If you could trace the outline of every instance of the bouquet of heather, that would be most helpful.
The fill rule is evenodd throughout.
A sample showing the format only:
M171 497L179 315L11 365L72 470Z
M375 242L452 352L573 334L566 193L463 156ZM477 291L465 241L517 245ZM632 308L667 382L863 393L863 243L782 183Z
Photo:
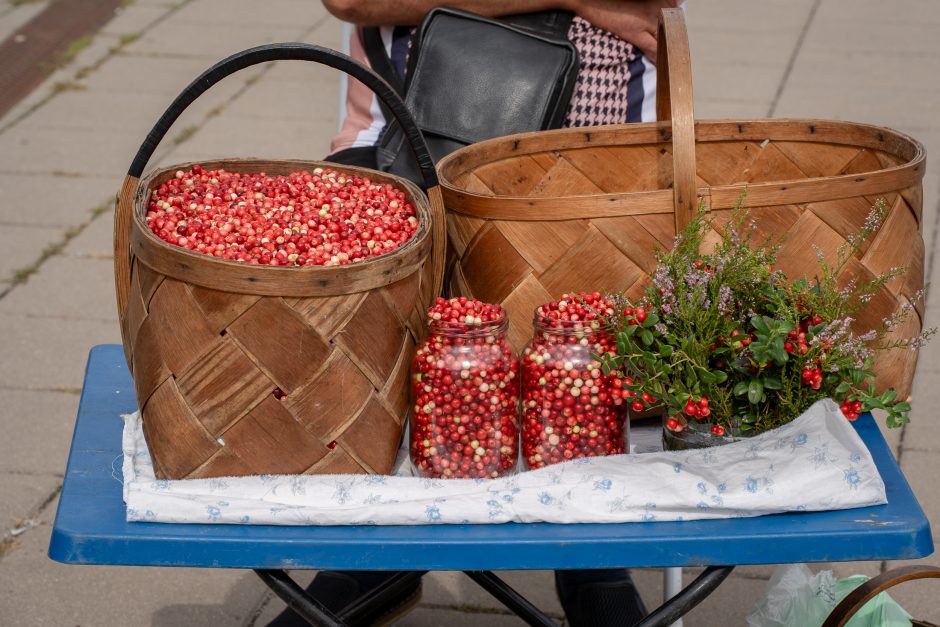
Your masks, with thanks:
M887 203L877 202L860 232L851 237L832 264L817 250L820 271L814 279L791 282L774 267L778 245L770 242L752 243L753 226L740 206L719 230L724 236L708 255L702 252L711 225L703 210L677 238L673 251L658 254L658 266L643 299L634 303L621 295L610 297L619 312L607 321L616 338L616 352L598 356L604 371L618 373L633 399L633 408L658 407L665 409L665 439L687 431L728 438L758 433L791 421L821 397L835 398L848 420L876 408L886 411L888 426L897 427L908 422L909 399L899 399L893 390L876 392L871 369L876 351L904 347L916 350L936 331L931 329L914 338L888 341L885 336L911 313L911 305L899 310L879 328L859 334L852 328L853 316L881 286L905 271L899 267L864 284L836 285L839 272L866 239L879 229L887 213Z

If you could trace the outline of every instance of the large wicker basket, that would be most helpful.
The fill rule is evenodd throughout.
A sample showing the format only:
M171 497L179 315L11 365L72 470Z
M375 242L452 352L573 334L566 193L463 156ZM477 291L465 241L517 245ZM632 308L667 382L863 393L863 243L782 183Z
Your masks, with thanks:
M124 344L157 477L172 479L274 473L389 473L395 460L407 407L409 361L423 324L423 312L440 289L446 235L436 176L425 146L403 104L383 81L348 58L326 49L302 44L278 44L247 50L220 62L189 86L174 102L148 136L129 171L117 203L115 226L115 279ZM140 173L173 120L201 93L232 72L257 63L280 59L313 60L345 71L376 91L408 133L424 174L430 201L412 182L362 168L339 168L400 186L418 212L420 227L411 241L397 251L366 262L336 267L274 268L220 260L166 244L151 232L143 220L151 190L186 165L160 170L140 181ZM281 174L326 165L318 162L235 160L203 163L208 168Z
M858 328L874 328L923 288L922 190L925 156L922 144L898 132L868 125L820 120L765 120L693 121L688 38L681 11L664 9L660 32L657 102L659 123L566 129L496 138L460 149L438 163L454 263L449 289L453 292L505 305L510 315L510 341L518 350L531 334L532 308L567 291L625 290L634 298L642 292L655 265L654 250L671 247L677 229L685 225L701 200L720 224L747 188L746 204L757 223L759 236L785 237L778 263L791 279L818 273L814 243L832 260L847 236L859 230L876 200L885 197L891 209L884 226L847 266L840 280L869 279L896 266L907 266L909 272L885 286L859 315ZM917 353L899 350L882 354L876 367L879 387L894 387L903 395L910 389ZM916 335L921 327L922 301L897 335Z

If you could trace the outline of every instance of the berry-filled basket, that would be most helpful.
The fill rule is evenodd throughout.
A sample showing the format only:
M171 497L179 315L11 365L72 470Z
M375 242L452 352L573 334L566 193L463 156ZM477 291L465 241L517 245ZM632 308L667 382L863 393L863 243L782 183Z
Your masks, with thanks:
M925 167L925 148L912 138L887 128L840 121L783 119L694 121L691 68L686 28L681 10L665 10L660 24L656 123L564 129L507 136L469 145L443 158L438 165L454 262L449 292L504 305L510 313L509 342L518 351L532 332L530 311L565 292L623 290L633 299L641 295L656 267L655 249L671 249L676 232L687 224L701 201L714 219L712 239L716 241L741 195L756 225L756 238L784 239L778 257L779 268L792 280L815 274L819 268L814 246L832 262L840 249L864 225L873 205L883 197L890 208L884 225L848 262L839 277L841 284L864 283L901 265L909 271L885 284L860 312L857 329L873 329L903 307L917 309L896 332L896 338L915 337L921 329L924 246L922 235L922 179ZM894 387L901 398L909 391L918 352L902 348L883 352L876 363L878 388Z
M157 479L173 479L266 474L389 473L396 457L407 409L409 361L421 332L425 310L440 291L446 238L442 206L435 171L423 139L401 100L382 79L346 56L318 46L292 43L261 46L232 55L203 73L178 96L151 131L133 161L118 198L115 217L115 282L123 342ZM279 175L330 167L346 178L362 177L403 190L405 201L414 208L417 226L411 238L394 251L345 265L278 267L222 259L169 244L155 234L144 220L153 190L193 164L160 169L140 178L153 151L182 111L211 86L239 69L274 60L308 60L342 70L371 88L403 128L423 172L427 195L408 180L371 170L310 161L224 160L201 164L205 170Z

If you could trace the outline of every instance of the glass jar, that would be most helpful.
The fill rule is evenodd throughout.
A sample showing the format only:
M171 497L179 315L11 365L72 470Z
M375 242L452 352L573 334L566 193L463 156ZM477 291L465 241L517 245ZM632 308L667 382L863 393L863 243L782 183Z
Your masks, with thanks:
M412 396L414 403L411 421L410 446L411 458L420 475L430 478L494 478L513 473L518 457L518 362L506 340L507 318L474 326L430 321L430 337L416 350L412 371Z
M743 430L733 420L730 431L723 428L720 433L715 433L712 429L712 424L694 419L686 419L685 424L680 424L681 428L671 428L667 423L668 418L664 416L662 438L664 450L675 451L707 448L726 444L757 435L761 432L753 429Z
M614 375L604 375L599 362L593 356L613 351L613 338L598 322L565 321L548 319L537 315L534 321L535 335L522 354L522 450L528 467L532 469L576 458L618 454L625 451L624 428L626 408L621 392L620 382Z

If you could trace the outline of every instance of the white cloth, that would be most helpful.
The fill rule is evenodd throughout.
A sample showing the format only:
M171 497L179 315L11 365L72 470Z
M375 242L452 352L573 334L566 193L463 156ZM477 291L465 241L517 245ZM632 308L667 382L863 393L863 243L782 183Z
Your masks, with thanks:
M885 486L866 447L833 401L824 399L788 425L755 437L713 448L677 452L658 452L576 460L495 480L435 480L398 476L338 475L264 476L171 481L155 479L138 414L125 416L123 472L127 520L152 522L305 525L441 524L527 522L572 523L612 523L747 517L789 511L837 510L886 503Z

